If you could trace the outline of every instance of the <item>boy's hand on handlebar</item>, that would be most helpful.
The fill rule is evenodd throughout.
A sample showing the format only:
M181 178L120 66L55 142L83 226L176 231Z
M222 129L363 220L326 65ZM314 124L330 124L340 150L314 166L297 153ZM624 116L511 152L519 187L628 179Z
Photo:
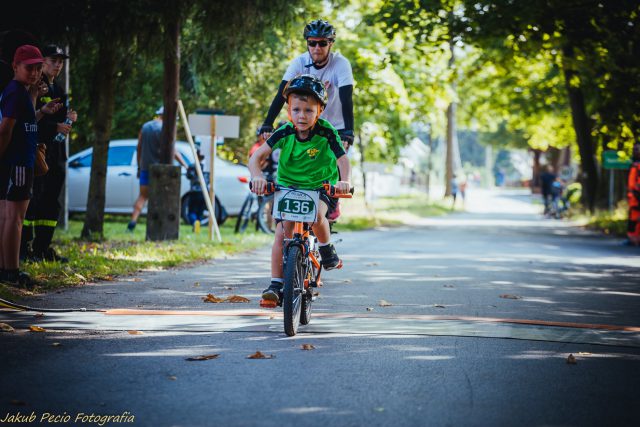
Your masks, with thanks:
M350 192L351 186L349 182L347 181L338 181L334 186L336 190L337 194L346 194Z
M263 177L254 177L256 178L252 178L250 187L251 191L259 195L265 194L267 182L265 178Z

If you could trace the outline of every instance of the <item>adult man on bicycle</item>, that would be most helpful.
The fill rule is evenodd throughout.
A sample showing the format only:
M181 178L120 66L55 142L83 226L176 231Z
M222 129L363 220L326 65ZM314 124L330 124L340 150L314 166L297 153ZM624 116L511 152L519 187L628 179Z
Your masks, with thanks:
M296 76L304 74L314 75L324 83L328 90L328 102L320 118L327 120L336 128L346 151L353 142L354 136L354 122L352 94L354 81L351 66L348 60L340 54L330 52L336 37L336 30L330 23L324 20L314 20L305 26L303 35L307 43L307 52L294 59L289 65L271 105L260 131L266 140L273 131L273 123L280 112L285 102L282 94L287 83Z

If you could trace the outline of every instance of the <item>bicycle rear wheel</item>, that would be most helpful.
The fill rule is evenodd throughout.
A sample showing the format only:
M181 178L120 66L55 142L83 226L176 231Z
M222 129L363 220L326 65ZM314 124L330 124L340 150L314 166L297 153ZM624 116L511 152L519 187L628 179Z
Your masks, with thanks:
M243 233L246 229L251 218L251 213L253 202L254 196L250 193L245 200L242 206L236 222L235 229L235 233Z
M304 263L303 254L299 246L293 245L287 249L284 277L283 302L284 327L285 333L289 336L294 336L297 332L301 316L302 301L304 297Z
M273 204L274 198L273 194L268 196L264 196L258 208L257 215L257 224L258 229L265 233L269 234L273 234L275 231L275 227L276 223L274 218L272 214L273 210Z

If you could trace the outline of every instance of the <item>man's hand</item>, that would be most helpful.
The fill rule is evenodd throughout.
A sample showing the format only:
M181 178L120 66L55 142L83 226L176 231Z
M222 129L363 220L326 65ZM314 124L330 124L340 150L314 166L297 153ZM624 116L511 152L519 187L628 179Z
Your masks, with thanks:
M345 151L348 151L349 147L353 145L354 139L354 135L353 131L349 130L339 130L338 133L341 140L343 144Z
M62 123L58 123L56 127L57 132L66 135L68 135L71 129L71 125L66 124Z
M59 102L59 98L56 98L41 107L40 110L42 113L49 114L53 114L57 112L62 106L62 102Z
M75 123L77 120L77 112L74 110L69 109L68 113L67 114L67 118L73 122Z
M262 176L258 177L256 177L251 179L251 191L256 194L261 195L265 193L267 183L266 179Z
M338 181L334 187L335 187L337 193L340 194L346 194L350 192L351 186L350 182L346 181Z
M270 137L274 130L272 126L266 125L262 125L259 130L260 135L265 141Z

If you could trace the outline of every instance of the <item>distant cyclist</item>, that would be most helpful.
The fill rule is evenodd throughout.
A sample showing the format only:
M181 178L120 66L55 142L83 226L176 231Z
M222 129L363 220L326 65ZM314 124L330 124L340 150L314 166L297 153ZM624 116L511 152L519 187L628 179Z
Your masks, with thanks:
M331 52L336 36L336 30L330 23L324 20L314 20L305 26L303 35L307 43L307 52L294 59L289 65L285 73L262 126L259 131L266 140L273 131L273 124L285 102L282 94L287 83L296 76L304 74L310 74L321 80L327 88L328 94L328 102L320 118L327 120L336 128L346 151L353 144L354 130L353 102L352 98L354 81L351 66L348 60L340 54Z

